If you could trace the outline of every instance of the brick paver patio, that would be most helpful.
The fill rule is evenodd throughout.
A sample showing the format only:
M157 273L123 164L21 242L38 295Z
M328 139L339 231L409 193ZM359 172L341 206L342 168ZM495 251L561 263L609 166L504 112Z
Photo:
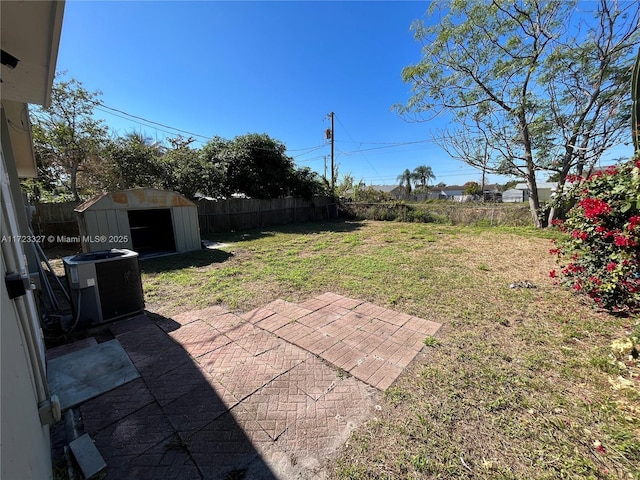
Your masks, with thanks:
M111 329L142 376L79 406L84 429L92 438L109 466L107 478L164 479L226 479L323 478L326 458L337 451L354 428L375 415L375 404L380 392L391 385L422 348L425 337L436 334L440 324L332 293L327 293L298 304L278 300L239 316L217 306L154 321L144 316L114 324Z

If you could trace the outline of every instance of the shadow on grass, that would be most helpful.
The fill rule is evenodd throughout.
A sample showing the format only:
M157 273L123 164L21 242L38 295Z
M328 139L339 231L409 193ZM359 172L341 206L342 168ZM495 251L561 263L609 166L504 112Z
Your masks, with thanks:
M230 232L217 232L204 234L202 238L217 242L233 242L252 241L262 238L271 237L279 233L284 234L311 234L325 232L351 232L361 228L364 222L358 221L335 220L333 221L310 222L294 224L276 225L255 229Z
M192 267L201 267L217 263L222 263L234 256L231 253L216 249L204 249L195 251L153 258L141 259L139 263L141 272L146 273L158 273Z

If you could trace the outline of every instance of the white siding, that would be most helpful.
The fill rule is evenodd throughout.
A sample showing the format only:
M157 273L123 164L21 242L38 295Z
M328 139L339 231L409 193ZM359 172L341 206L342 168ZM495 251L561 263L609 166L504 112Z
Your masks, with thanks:
M503 203L518 203L524 201L524 193L522 190L514 189L503 191L502 195L502 199Z

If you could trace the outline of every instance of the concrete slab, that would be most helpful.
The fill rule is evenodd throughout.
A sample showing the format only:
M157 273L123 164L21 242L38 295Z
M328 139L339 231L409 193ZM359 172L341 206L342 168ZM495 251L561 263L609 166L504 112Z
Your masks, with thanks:
M112 340L55 358L48 362L48 376L49 386L52 393L58 395L63 410L72 407L115 388L139 377L140 375L120 344L117 340Z
M57 347L46 350L46 360L49 361L55 358L57 358L76 351L82 350L89 347L94 346L98 343L94 337L89 337L82 339L78 340L69 344L61 345Z
M84 434L70 443L69 446L82 472L84 478L89 479L93 478L103 471L107 467L106 463L88 434Z

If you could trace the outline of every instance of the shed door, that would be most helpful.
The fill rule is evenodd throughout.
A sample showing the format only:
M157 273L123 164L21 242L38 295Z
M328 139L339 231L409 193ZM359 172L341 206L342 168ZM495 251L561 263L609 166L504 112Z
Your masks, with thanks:
M144 256L175 252L176 249L171 211L166 209L129 210L128 215L130 227L133 250Z

